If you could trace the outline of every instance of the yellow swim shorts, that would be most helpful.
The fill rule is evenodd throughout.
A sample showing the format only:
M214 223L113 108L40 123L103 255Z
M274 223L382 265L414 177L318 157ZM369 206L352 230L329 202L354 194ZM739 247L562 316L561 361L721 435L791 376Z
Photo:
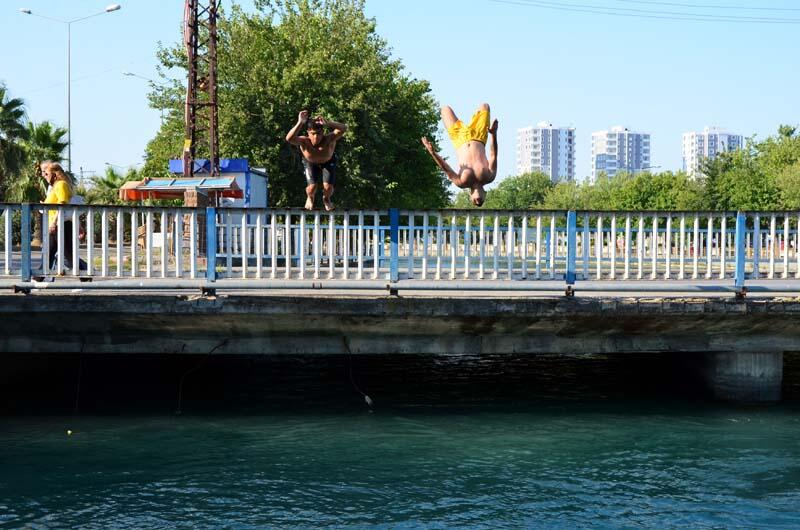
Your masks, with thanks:
M486 144L488 137L488 132L490 120L490 113L486 110L478 110L472 117L469 125L465 125L460 119L448 129L448 133L456 149L468 142L474 140Z

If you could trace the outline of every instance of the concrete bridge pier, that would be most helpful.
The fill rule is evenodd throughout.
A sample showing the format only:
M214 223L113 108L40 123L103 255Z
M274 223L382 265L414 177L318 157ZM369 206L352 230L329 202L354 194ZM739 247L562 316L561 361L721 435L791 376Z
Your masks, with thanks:
M711 352L705 354L702 373L703 378L707 386L715 398L719 400L749 403L779 401L781 397L781 391L783 375L783 352L754 353L742 352Z

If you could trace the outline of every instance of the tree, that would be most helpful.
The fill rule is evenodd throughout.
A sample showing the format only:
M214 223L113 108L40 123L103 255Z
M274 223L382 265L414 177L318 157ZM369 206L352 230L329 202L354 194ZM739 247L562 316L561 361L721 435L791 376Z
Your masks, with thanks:
M544 207L548 209L567 210L593 209L589 202L589 194L593 185L587 183L579 184L573 180L559 183L550 190L544 200Z
M495 188L488 190L483 208L492 209L510 209L515 210L532 209L541 207L546 195L554 186L548 175L541 172L531 172L505 178ZM456 195L453 204L455 208L474 208L467 191L462 191Z
M18 177L9 183L8 196L12 201L38 203L44 198L44 180L37 175L37 170L41 163L47 160L61 162L63 158L63 153L67 146L67 142L63 139L67 133L66 129L57 127L47 121L38 124L31 122L26 123L26 139L20 142L25 157L25 166L19 173Z
M4 85L0 85L0 199L4 198L4 192L9 180L20 172L25 163L25 154L20 142L27 138L28 132L24 124L25 113L23 100L18 98L7 98L7 90Z
M67 132L65 128L54 127L48 120L38 124L31 122L26 123L26 139L20 142L25 160L25 165L8 184L7 197L10 201L25 203L39 203L45 198L45 183L38 171L40 164L46 160L61 162L67 143L64 139ZM37 214L34 218L34 227L33 246L41 245L42 235L41 218Z
M400 61L392 58L386 41L376 34L375 22L364 15L364 0L256 0L257 13L249 14L234 6L229 16L220 22L218 51L221 154L226 157L247 157L252 165L265 167L270 177L270 198L274 206L300 205L305 198L300 152L285 142L285 134L296 123L298 111L305 109L348 124L349 130L336 149L339 157L336 197L339 203L352 207L376 207L399 206L410 208L440 207L447 202L447 182L420 145L420 136L435 136L439 117L428 82L409 77ZM148 144L144 176L162 175L168 159L179 156L183 141L180 87L174 87L167 99L161 89L158 104L170 104L174 110L156 137ZM185 69L186 59L182 46L159 51L161 66L165 71L175 68Z
M115 205L124 203L119 197L119 190L126 182L139 179L138 172L132 168L128 170L126 174L119 173L112 166L107 166L104 174L100 176L93 176L91 179L92 185L87 191L86 201L90 204Z

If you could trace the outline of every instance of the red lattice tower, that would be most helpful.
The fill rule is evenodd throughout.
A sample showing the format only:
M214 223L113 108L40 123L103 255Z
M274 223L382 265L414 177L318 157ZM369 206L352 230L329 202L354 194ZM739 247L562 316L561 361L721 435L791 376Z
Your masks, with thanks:
M185 107L185 138L183 152L183 172L185 177L193 177L197 146L207 142L209 164L208 172L212 176L219 175L218 103L217 92L217 34L218 0L185 0L184 27L184 43L188 59L188 78Z

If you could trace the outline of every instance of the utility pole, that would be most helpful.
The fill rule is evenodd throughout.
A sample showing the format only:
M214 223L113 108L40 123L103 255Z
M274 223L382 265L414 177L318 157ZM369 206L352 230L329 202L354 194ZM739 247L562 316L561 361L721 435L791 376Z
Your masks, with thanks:
M218 0L185 0L184 29L184 43L188 60L188 78L185 108L185 137L183 149L183 177L192 177L194 173L194 163L197 152L197 146L207 141L210 177L219 175L218 107L217 90L217 32Z

